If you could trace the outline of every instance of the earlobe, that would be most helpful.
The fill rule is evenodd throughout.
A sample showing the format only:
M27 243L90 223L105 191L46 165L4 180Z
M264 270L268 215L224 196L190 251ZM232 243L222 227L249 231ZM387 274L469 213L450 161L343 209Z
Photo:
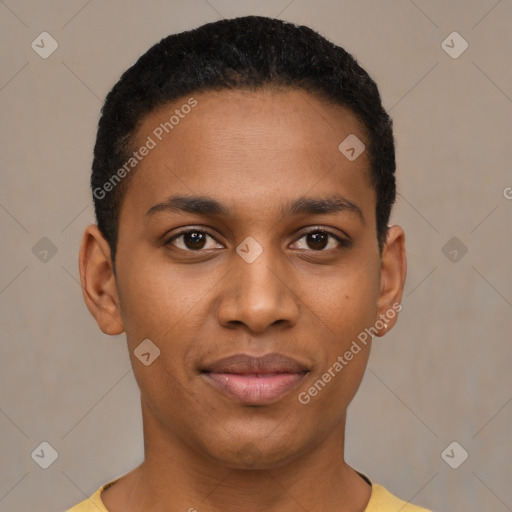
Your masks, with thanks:
M399 311L402 309L401 301L407 272L407 266L405 244L405 234L403 230L400 226L392 226L388 228L386 243L383 248L381 259L380 293L377 305L378 315L376 322L381 327L378 331L378 336L382 336L392 328L397 320Z
M87 307L96 320L100 328L105 334L114 335L121 334L124 330L120 312L119 300L111 258L110 248L107 242L96 225L89 225L84 232L79 257L79 267L82 290Z

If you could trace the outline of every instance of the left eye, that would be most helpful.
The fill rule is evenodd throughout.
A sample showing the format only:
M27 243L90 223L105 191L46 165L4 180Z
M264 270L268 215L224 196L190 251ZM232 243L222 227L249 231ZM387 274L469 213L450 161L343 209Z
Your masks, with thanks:
M190 251L208 249L223 248L213 237L204 231L196 230L189 230L177 234L170 238L167 243L169 243L180 249Z
M335 248L341 245L342 246L347 244L342 239L326 231L313 231L304 235L295 242L294 245L299 245L298 249L307 250L322 251ZM304 247L304 243L300 243L304 239L306 247Z

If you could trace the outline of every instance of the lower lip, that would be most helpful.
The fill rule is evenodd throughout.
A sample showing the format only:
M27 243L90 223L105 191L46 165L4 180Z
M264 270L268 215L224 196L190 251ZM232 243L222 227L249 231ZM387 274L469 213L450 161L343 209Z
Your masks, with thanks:
M258 374L248 374L210 373L202 374L218 389L230 397L236 400L247 404L260 405L274 402L294 389L306 374L304 373Z

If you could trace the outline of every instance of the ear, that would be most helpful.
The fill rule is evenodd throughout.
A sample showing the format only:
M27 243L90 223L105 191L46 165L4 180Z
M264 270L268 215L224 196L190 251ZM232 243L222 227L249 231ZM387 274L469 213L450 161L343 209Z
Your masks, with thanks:
M378 316L376 320L376 326L382 326L378 330L377 336L382 336L393 327L397 320L398 316L398 312L402 309L401 302L407 271L407 266L405 244L405 234L401 226L388 226L387 237L382 251L381 260L380 293L377 304L378 312Z
M84 232L79 257L79 269L82 289L85 302L90 312L94 317L99 327L105 334L116 335L125 331L121 318L118 294L112 262L110 248L107 242L96 225L89 225Z

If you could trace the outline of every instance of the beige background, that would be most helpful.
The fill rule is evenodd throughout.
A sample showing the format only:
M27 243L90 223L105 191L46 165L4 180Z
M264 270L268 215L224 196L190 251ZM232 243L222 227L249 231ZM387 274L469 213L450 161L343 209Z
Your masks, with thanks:
M77 255L82 229L93 220L88 184L93 143L102 100L123 71L160 37L225 17L257 13L309 25L351 52L376 80L395 123L400 198L393 217L408 233L409 273L400 322L390 334L376 342L362 389L349 411L348 462L400 496L442 512L512 510L512 396L510 322L512 310L511 237L512 199L511 147L512 95L512 0L478 0L242 1L222 0L166 1L6 0L0 3L1 65L0 69L1 151L0 223L1 229L0 302L1 325L0 422L1 439L0 512L58 512L85 498L103 483L132 469L143 457L139 399L123 337L110 338L101 334L84 306L78 282ZM44 60L31 48L31 42L45 30L60 44L56 52ZM440 453L455 440L470 454L458 469L450 468ZM40 468L30 454L45 440L60 454L48 469ZM455 60L442 49L441 42L456 30L470 46ZM43 263L31 249L43 236L51 240L58 252ZM454 236L459 239L456 257L461 260L452 262L441 249ZM452 460L459 461L460 449L454 450ZM461 259L462 243L468 251Z

